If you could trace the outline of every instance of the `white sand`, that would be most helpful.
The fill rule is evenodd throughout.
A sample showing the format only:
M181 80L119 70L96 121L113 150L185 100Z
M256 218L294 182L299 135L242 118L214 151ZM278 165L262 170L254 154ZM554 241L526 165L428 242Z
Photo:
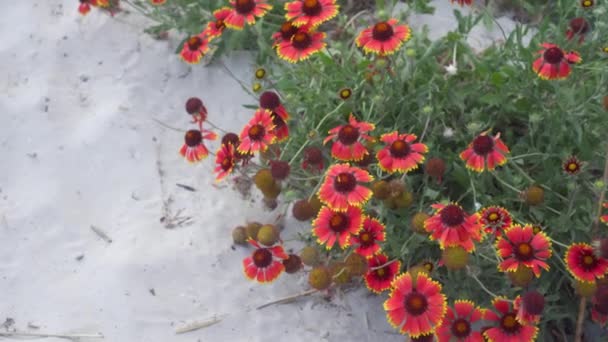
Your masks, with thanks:
M145 22L135 14L113 18L94 11L82 19L77 12L77 0L0 1L0 163L0 324L7 318L15 319L11 330L39 333L102 333L107 341L129 342L208 341L404 341L387 323L381 305L385 297L370 296L365 289L334 295L330 303L318 295L297 302L256 311L255 307L268 301L309 289L302 275L284 275L272 285L259 285L243 277L241 261L251 250L240 247L231 249L231 228L248 220L272 220L277 214L260 210L260 204L244 201L233 191L214 187L211 158L195 167L187 164L177 153L184 135L161 127L150 119L154 117L174 127L189 128L183 104L189 96L201 96L214 123L237 132L252 114L239 105L253 102L219 66L189 68L176 58L172 44L155 41L141 32ZM224 314L222 323L178 336L174 329L193 319L209 319L215 314ZM252 68L246 55L235 55L226 61L236 75L249 83ZM191 223L168 230L160 221L167 201L169 214L191 217ZM113 242L108 243L91 230L91 224L105 232ZM287 240L303 227L288 223ZM192 193L176 186L176 182L192 186L198 190Z

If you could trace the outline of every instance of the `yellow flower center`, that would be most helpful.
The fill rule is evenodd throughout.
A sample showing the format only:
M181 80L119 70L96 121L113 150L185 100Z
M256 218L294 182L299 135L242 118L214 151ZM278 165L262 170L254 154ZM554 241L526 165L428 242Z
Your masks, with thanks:
M488 220L493 221L495 221L499 219L499 215L496 213L492 213L488 216Z
M583 263L588 266L592 265L595 261L595 259L594 257L590 255L587 255L583 257Z
M514 328L517 323L515 317L512 315L506 315L508 316L504 317L503 322L502 321L504 327L509 328Z
M380 277L382 277L386 275L386 272L384 268L379 268L381 269L376 270L376 274Z
M370 242L371 240L372 239L370 234L366 232L364 233L362 233L360 239L362 240L360 241L366 242Z
M521 243L517 248L518 253L520 257L527 258L528 258L531 256L532 250L531 246L527 243Z
M577 166L575 163L570 163L568 164L568 168L570 171L574 171L577 170L578 167Z

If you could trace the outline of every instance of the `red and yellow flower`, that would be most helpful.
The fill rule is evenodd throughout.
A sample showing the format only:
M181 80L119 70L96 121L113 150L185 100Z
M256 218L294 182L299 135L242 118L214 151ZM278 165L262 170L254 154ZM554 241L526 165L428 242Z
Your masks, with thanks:
M423 154L428 152L427 145L420 143L411 143L418 138L415 134L399 134L397 131L382 135L380 140L387 145L376 154L379 167L386 172L390 173L401 172L408 172L417 168L419 164L423 163L425 159Z
M515 272L520 265L526 266L532 270L536 277L540 277L541 269L549 270L549 266L546 262L552 255L550 238L543 232L534 233L532 225L527 224L523 226L519 225L513 225L504 232L504 236L500 236L496 242L497 253L503 260L498 267L501 272Z
M167 0L150 0L150 2L151 4L156 6L160 6L165 4Z
M312 224L312 232L317 238L317 242L322 245L325 245L326 249L331 249L337 241L342 250L350 245L352 235L356 235L361 230L363 221L363 214L361 208L351 206L345 211L335 211L328 207L324 207L320 210L318 215Z
M195 64L199 63L203 56L209 51L209 47L207 38L201 34L201 35L192 36L185 41L182 49L180 53L181 59L190 64Z
M565 255L565 259L568 270L576 280L583 282L595 282L597 278L603 278L608 270L608 261L600 256L596 255L592 246L585 243L574 243L569 246Z
M427 275L423 273L419 273L414 280L408 271L398 276L392 283L392 289L388 299L384 303L384 308L387 313L388 322L401 333L408 334L412 337L416 337L433 333L442 323L447 311L446 297L441 293L442 287L438 282L434 281Z
M286 121L290 118L289 114L285 108L282 104L279 97L275 92L271 91L267 91L262 93L260 97L259 102L260 108L266 109L271 111L271 112L275 113L281 118Z
M301 165L303 169L307 169L310 167L319 172L323 170L324 166L323 157L323 153L320 148L316 147L308 147L303 151L304 157Z
M213 16L215 17L215 21L212 21L207 24L207 26L203 32L203 36L205 34L209 41L211 41L216 38L221 36L226 26L225 19L232 13L231 9L227 7L223 7L213 12Z
M606 215L604 215L600 216L600 221L604 223L607 223L608 225L608 214ZM602 207L608 209L608 202L604 202L602 206L604 206Z
M324 39L326 34L322 32L317 32L306 27L301 27L298 31L293 34L289 40L281 40L276 46L278 56L283 59L291 63L296 63L307 59L314 54L318 52L326 46Z
M205 130L202 131L198 130L190 130L185 133L184 141L185 140L184 144L181 148L179 152L188 162L193 163L200 161L204 159L208 156L209 152L204 144L204 140L213 140L217 139L217 135L213 132Z
M494 170L496 166L504 165L507 161L507 158L503 155L509 153L508 147L504 144L500 138L500 133L493 137L488 136L487 131L477 136L460 155L461 159L466 162L466 166L467 168L477 172L482 172L486 169L490 171Z
M267 247L263 247L250 238L249 243L257 249L251 255L243 260L244 274L251 280L256 280L261 283L266 283L271 282L278 278L285 269L282 261L289 258L282 246Z
M573 51L567 53L554 44L548 43L543 43L542 45L544 49L537 52L542 55L533 62L532 67L534 71L540 78L549 80L558 79L564 79L568 77L571 72L570 64L576 64L581 62L582 60L579 54Z
M469 6L472 5L473 0L450 0L451 2L452 3L457 2L460 6L469 5Z
M243 30L246 21L250 25L255 25L256 17L260 18L264 16L267 12L271 10L273 6L267 3L266 0L231 0L230 3L232 6L231 12L229 14L224 20L225 25L229 28L239 30Z
M259 109L255 112L254 116L244 128L240 134L240 143L237 150L242 153L253 153L267 150L269 145L273 144L276 140L276 136L272 133L275 127L273 123L270 111L263 109Z
M273 42L273 47L276 47L279 43L291 41L291 38L299 31L298 27L294 26L291 21L285 21L280 27L279 31L274 33L272 36Z
M374 293L380 293L391 288L391 284L399 272L402 263L398 260L388 263L388 257L383 254L377 254L368 260L368 270L364 276L364 280L367 288Z
M85 15L89 13L91 9L91 6L95 6L95 0L80 0L80 4L79 5L78 10L81 15Z
M491 233L498 237L505 229L511 226L513 222L512 218L509 212L504 208L497 206L491 206L483 209L479 212L480 221L483 226L485 232L489 234Z
M232 143L222 144L216 153L216 158L215 162L217 167L213 170L217 174L216 181L219 181L223 179L232 172L236 164L235 149L234 145Z
M528 342L534 341L538 332L538 328L534 325L524 324L520 323L517 319L518 311L514 308L510 302L503 298L497 297L492 302L495 310L487 310L485 313L485 320L493 323L492 327L484 331L483 334L489 342L503 342L507 341Z
M357 167L352 167L347 164L335 164L328 169L324 182L321 186L318 194L319 200L332 209L338 211L346 211L351 206L361 207L364 204L371 198L372 194L371 190L358 183L367 183L372 181L373 177L366 171Z
M474 326L478 326L484 315L484 310L478 307L477 308L473 302L465 300L455 300L453 307L448 308L446 315L441 326L437 329L436 334L438 338L438 342L448 342L452 341L461 342L483 342L483 338L481 332Z
M582 171L583 163L575 156L571 156L563 163L562 167L563 171L564 172L568 175L573 176L578 174Z
M363 226L359 233L351 237L353 245L357 245L355 252L367 258L369 258L378 253L381 249L378 243L385 241L385 227L381 222L376 219L366 216L363 222Z
M514 301L513 304L514 309L517 313L516 318L520 324L537 325L540 321L541 315L535 315L527 312L524 306L522 296L517 296Z
M367 53L374 53L381 56L392 54L396 52L411 36L411 29L406 25L397 25L397 19L390 19L387 21L379 22L361 32L356 39L356 45L362 48Z
M352 112L349 117L349 124L338 126L330 130L328 137L324 141L324 145L331 140L335 139L332 145L332 157L342 161L358 161L363 159L365 155L369 153L360 140L363 139L370 141L375 140L367 134L375 128L373 124L366 122L361 122L357 121Z
M435 214L426 220L424 223L425 230L431 233L430 239L438 241L442 250L447 247L460 246L468 252L472 252L475 248L474 241L478 242L482 240L482 226L479 221L479 215L476 213L472 215L468 215L457 203L451 203L447 205L437 203L430 206L437 210Z
M296 1L289 2L285 4L285 9L286 13L285 16L287 20L292 20L294 25L298 27L308 25L314 28L325 22L330 20L338 14L339 7L336 3L336 0L294 0Z

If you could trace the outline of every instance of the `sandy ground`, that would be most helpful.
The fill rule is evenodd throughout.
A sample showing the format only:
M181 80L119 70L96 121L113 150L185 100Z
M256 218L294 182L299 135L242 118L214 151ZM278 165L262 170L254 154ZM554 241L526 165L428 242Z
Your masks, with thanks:
M191 167L177 153L184 135L158 125L151 117L175 127L189 127L183 104L190 95L203 98L214 123L237 132L252 114L239 105L253 102L219 65L188 67L175 57L172 44L154 40L142 33L144 21L135 15L113 18L93 12L84 19L77 14L77 0L23 0L0 2L0 161L0 324L7 320L4 330L40 333L102 333L107 341L129 342L204 341L404 341L386 322L381 304L385 297L370 296L365 289L335 294L330 302L320 296L255 311L255 306L308 289L303 275L285 275L269 286L250 282L242 275L241 260L251 251L231 246L231 228L248 220L269 221L277 214L260 210L260 204L244 201L237 193L213 186L212 159ZM238 77L249 83L253 67L248 56L235 54L225 61ZM205 320L221 314L222 321L211 327L176 336L175 329L192 320ZM443 32L456 24L451 17L451 6L441 3L445 10L438 29ZM288 222L287 240L302 227ZM95 226L112 240L107 242L90 228ZM166 225L181 219L191 218L171 230ZM412 18L417 26L429 21L430 17ZM185 184L197 189L193 193L175 185Z

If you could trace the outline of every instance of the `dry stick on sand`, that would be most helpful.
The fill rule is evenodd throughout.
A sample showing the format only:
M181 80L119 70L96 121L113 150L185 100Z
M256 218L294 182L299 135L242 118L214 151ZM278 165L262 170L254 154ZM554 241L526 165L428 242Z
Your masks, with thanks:
M604 202L606 194L606 185L608 182L608 146L607 148L605 158L605 164L604 168L603 179L602 179L604 184L598 200L598 209L597 213L594 218L593 222L592 233L592 237L597 236L597 232L599 228L599 220L601 215L603 202ZM580 301L579 310L576 324L575 341L580 342L582 341L583 327L583 323L586 310L586 298L582 297Z
M73 340L77 340L83 338L96 338L103 339L104 337L103 333L91 334L53 334L39 333L17 332L0 332L0 337L29 338L57 338Z
M92 231L106 242L108 243L112 243L113 241L106 233L99 228L93 225L90 226L90 227Z
M228 316L228 313L223 315L215 315L213 318L205 320L191 322L183 325L179 327L175 330L176 334L180 334L189 332L209 327L218 323ZM278 304L284 304L292 302L299 298L311 295L320 291L315 289L311 289L298 294L289 296L276 300L272 301L256 307L256 311L262 309L266 307ZM251 311L248 309L243 311L246 312Z

